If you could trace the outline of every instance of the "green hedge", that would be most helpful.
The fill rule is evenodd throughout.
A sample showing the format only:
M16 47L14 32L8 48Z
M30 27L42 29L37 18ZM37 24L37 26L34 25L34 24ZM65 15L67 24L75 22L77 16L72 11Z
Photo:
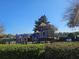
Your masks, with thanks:
M79 42L57 42L52 44L46 45L45 50L45 59L79 59Z
M24 45L18 44L14 45L10 44L12 45L5 45L1 44L0 47L0 59L79 59L79 42L56 42L58 43L46 44L32 44Z
M42 54L44 51L44 45L42 44L35 44L31 45L33 44L25 45L19 45L21 44L14 45L10 44L12 45L2 45L4 44L0 45L0 59L39 59ZM43 59L44 59L44 58L43 57Z
M8 42L17 41L15 39L3 38L1 39L0 37L0 44L6 44L4 43Z

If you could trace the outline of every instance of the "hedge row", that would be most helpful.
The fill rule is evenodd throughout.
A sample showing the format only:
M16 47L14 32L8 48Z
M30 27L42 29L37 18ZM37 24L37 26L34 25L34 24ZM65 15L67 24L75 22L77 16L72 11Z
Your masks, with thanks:
M45 59L79 59L79 42L69 42L63 43L64 42L60 43L54 43L50 45L47 45L45 48Z
M0 44L0 59L42 59L40 58L42 54L44 51L44 45L42 44L35 44L31 45L33 44L25 45L18 44L14 45L10 44L11 45L5 44L7 45L2 44L1 46ZM42 58L44 59L43 56Z
M18 44L16 45L0 45L0 59L79 59L79 43L78 42L72 43L68 42L68 43L59 42L61 43L46 44L37 44L23 45Z
M13 41L17 41L15 39L3 38L1 39L0 37L0 44L5 44L7 41L9 43Z

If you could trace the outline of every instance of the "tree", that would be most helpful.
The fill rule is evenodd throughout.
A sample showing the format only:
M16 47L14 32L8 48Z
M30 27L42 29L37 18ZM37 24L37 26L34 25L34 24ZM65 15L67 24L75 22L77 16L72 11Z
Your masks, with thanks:
M0 25L0 33L1 35L4 31L4 27L1 23Z
M68 25L70 27L72 27L79 26L79 0L75 0L71 2L73 3L71 5L67 10L64 16L66 20L68 20L67 26Z
M38 20L39 21L35 21L35 25L34 32L39 31L40 26L41 27L45 27L44 26L49 23L47 20L46 16L45 15L41 16Z
M43 31L44 30L47 28L47 29L51 29L55 31L56 30L58 29L53 25L50 24L47 20L46 16L44 15L42 16L37 20L39 21L35 21L35 23L34 32L39 31L40 31L40 29L41 27Z
M37 32L41 34L42 36L42 34L45 35L46 33L48 39L49 38L53 38L54 37L54 33L57 29L55 26L50 24L47 20L46 16L45 15L41 16L38 20L39 21L35 21L34 33L38 33Z

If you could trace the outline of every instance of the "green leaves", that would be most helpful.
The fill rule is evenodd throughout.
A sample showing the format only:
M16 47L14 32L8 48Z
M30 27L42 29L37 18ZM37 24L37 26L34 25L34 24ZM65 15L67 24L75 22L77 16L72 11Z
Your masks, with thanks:
M26 45L16 44L11 45L13 44L10 45L6 44L7 45L4 44L0 45L0 58L3 59L38 59L39 57L40 50L41 51L45 49L43 47L45 46L42 44L30 44Z
M78 59L79 57L79 42L55 42L51 44L29 44L25 45L17 44L9 44L11 45L7 44L6 45L4 44L0 44L0 59Z

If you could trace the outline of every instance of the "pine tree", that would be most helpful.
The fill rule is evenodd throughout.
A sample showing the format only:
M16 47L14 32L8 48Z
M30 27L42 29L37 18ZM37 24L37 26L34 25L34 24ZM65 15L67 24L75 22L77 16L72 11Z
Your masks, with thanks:
M44 15L42 16L37 20L39 21L35 21L35 25L34 32L41 30L40 29L40 27L45 27L43 26L49 23L47 20L46 16Z
M55 26L50 24L47 20L46 16L44 15L42 16L37 20L39 21L35 21L34 33L35 33L39 32L37 33L47 34L47 36L51 38L52 36L53 38L54 33L57 29Z

